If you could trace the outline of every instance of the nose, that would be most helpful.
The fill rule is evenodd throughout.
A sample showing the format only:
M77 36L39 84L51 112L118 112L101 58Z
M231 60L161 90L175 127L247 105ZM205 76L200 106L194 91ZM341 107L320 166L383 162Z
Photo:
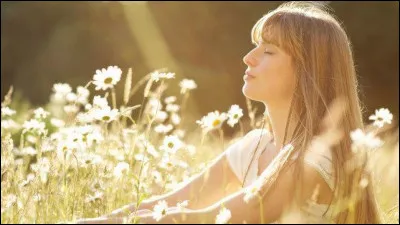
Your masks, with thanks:
M256 59L252 56L251 51L243 57L243 61L246 65L250 67L254 67L256 64Z

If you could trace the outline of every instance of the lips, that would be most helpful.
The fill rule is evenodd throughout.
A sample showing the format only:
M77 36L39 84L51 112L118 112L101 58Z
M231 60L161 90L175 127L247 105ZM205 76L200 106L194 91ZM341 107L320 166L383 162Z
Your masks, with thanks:
M254 76L252 74L251 75L249 71L246 71L244 76L243 79L246 80L254 79L256 77Z
M248 76L254 78L255 76L251 74L247 69L245 72L245 74Z

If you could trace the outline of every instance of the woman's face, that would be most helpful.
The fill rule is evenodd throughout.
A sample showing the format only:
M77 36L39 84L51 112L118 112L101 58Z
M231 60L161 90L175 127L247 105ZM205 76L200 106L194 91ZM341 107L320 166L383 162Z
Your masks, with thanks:
M244 80L244 85L242 89L244 95L250 99L263 102L267 104L274 104L291 99L295 86L295 76L291 56L286 53L282 49L275 45L268 43L259 43L256 47L249 52L243 59L244 63L248 66Z

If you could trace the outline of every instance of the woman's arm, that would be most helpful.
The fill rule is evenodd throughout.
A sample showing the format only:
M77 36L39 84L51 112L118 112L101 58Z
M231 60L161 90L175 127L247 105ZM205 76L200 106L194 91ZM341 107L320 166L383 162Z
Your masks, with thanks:
M153 208L159 201L164 200L168 203L168 206L176 206L177 203L182 201L189 200L188 208L195 209L203 208L210 205L220 199L240 189L241 185L236 176L230 168L226 155L226 151L219 155L217 159L202 172L183 184L176 190L156 198L143 201L138 208L138 210L145 209L153 210ZM136 203L132 203L114 211L110 214L106 216L106 218L126 216L136 210Z
M230 210L231 214L230 223L242 223L245 221L248 223L270 223L279 219L284 211L291 205L293 199L292 198L296 187L293 179L294 173L294 165L291 166L282 171L273 186L268 190L264 185L260 191L261 195L265 193L264 197L260 198L256 196L246 203L244 199L245 194L244 190L239 191L227 197L207 208L199 210L178 212L167 212L165 216L160 221L156 221L149 215L142 216L139 223L211 223L215 223L216 216L218 215L222 205L226 208ZM320 175L312 168L306 165L305 170L304 183L302 195L303 200L310 198L316 185L319 184L323 185L325 183ZM320 194L330 194L324 191Z

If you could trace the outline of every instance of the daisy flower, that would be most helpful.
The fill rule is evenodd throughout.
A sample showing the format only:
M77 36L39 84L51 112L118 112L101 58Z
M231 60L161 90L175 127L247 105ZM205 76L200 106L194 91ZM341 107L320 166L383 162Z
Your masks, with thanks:
M165 104L171 104L175 102L177 98L174 96L168 96L170 97L166 97L164 100Z
M232 127L237 123L238 123L239 119L243 116L243 110L237 105L232 105L229 110L228 113L228 122L227 120L228 125Z
M188 206L188 200L184 200L186 201L179 202L177 203L177 207L179 210L183 210L184 208Z
M176 113L172 113L171 116L171 121L174 125L178 125L181 121L181 117L177 114Z
M370 133L365 134L362 130L358 128L350 133L350 136L352 140L352 148L353 152L356 152L358 147L366 147L372 149L379 147L383 144L381 140L377 137L374 136L374 134Z
M161 148L160 149L165 151L169 153L175 154L182 146L183 148L183 144L182 142L177 136L173 135L168 135L170 136L166 136L163 141L163 145L159 147Z
M171 112L175 112L179 111L180 108L179 105L175 104L167 104L166 109L166 111Z
M71 92L72 93L68 93L66 96L66 98L67 102L72 103L73 103L77 100L77 96L76 94Z
M99 95L95 96L94 95L93 102L93 107L96 107L101 109L104 108L108 107L108 102L106 98L105 97L97 96Z
M35 119L30 119L32 120L26 121L24 122L23 127L25 130L36 131L40 134L46 133L45 132L45 123L43 122L39 122L39 121Z
M369 118L369 119L374 121L373 125L377 126L378 127L383 127L384 123L391 124L393 117L393 116L387 108L381 108L377 110L375 110L375 114L371 115Z
M81 104L84 105L88 103L88 98L90 94L89 90L87 88L80 86L78 86L77 89L77 97L76 101Z
M94 118L100 121L106 122L106 123L110 122L114 120L118 117L119 114L117 109L112 109L109 107L105 107L107 108L100 109L96 109L92 111L92 114Z
M161 79L170 79L175 78L175 73L170 73L172 72L165 73L156 71L151 74L151 79L156 82L160 80Z
M159 185L161 186L163 185L163 181L161 173L156 170L154 170L151 172L151 176L154 178L154 182Z
M244 197L244 201L247 203L254 197L257 195L261 188L262 184L260 181L256 181L258 182L255 182L244 190L245 195Z
M35 110L34 111L34 117L37 119L45 119L50 113L46 111L41 107L40 107Z
M60 96L65 96L72 91L72 89L70 85L66 83L57 83L53 85L53 91L57 94L62 95Z
M7 116L11 116L15 114L16 112L16 111L11 109L8 107L2 107L1 110L1 115L2 117Z
M123 177L122 176L123 174L128 172L129 170L129 164L125 162L119 162L115 168L114 167L113 175L117 178Z
M93 77L93 83L96 87L95 90L101 90L99 89L106 90L112 88L117 84L121 77L122 71L119 67L115 66L110 66L106 69L104 68L100 70L96 70L96 74Z
M208 132L214 129L220 128L225 120L227 119L227 117L226 113L220 113L217 111L212 112L208 113L208 115L203 117L202 118L201 120L197 120L196 123L200 125L203 129L203 131Z
M187 79L183 79L179 84L179 85L181 88L181 92L179 93L184 94L189 90L192 90L196 88L197 88L197 86L195 82L194 81L194 80Z
M154 131L161 134L165 134L169 132L173 129L173 126L170 124L166 125L161 124L157 125L154 129Z
M216 217L216 219L215 223L218 224L224 224L228 222L231 217L231 213L229 209L227 209L224 207L222 208L221 209L219 213Z
M58 128L63 127L65 126L65 122L62 120L55 118L51 118L50 122L53 126L58 127Z
M161 200L163 201L160 201L154 206L152 216L153 214L153 217L157 222L162 219L161 218L165 216L168 208L168 205L166 201L165 200Z

